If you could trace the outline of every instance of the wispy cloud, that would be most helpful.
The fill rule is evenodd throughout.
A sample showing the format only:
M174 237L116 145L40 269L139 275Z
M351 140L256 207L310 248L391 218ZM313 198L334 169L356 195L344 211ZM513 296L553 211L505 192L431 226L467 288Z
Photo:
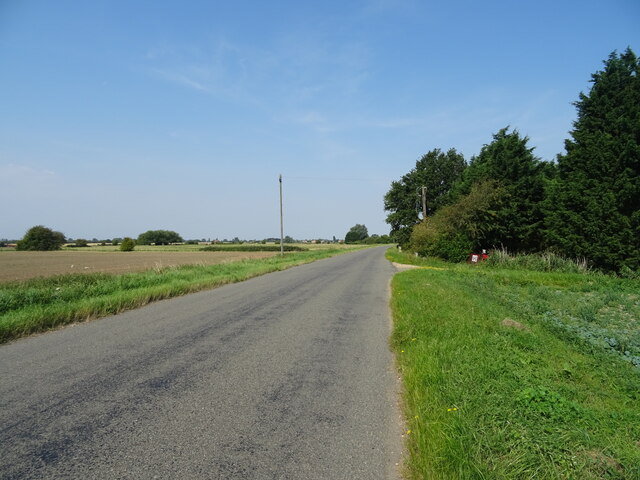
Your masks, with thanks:
M369 49L363 43L356 40L346 41L336 38L325 32L291 31L280 34L261 45L246 45L223 37L203 46L164 46L149 49L143 60L147 72L154 77L204 94L218 96L237 101L269 105L273 109L312 102L338 102L347 97L358 95L364 82L369 78L368 66L370 59Z
M200 82L191 78L184 74L173 71L170 71L159 68L150 69L150 72L166 81L198 91L208 93L212 93L212 90Z

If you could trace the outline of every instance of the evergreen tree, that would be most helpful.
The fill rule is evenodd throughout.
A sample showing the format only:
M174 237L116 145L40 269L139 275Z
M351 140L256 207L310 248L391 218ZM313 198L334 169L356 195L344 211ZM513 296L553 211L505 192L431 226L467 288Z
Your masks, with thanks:
M384 197L384 210L391 212L385 221L391 225L391 234L394 240L402 244L407 244L413 227L420 221L421 203L421 192L422 186L426 187L427 216L431 216L440 208L449 203L449 193L454 183L459 180L466 165L463 155L452 149L445 153L438 149L434 149L425 154L416 162L416 166L399 181L392 182L391 188Z
M604 69L592 75L592 86L588 94L581 93L576 104L578 115L569 139L565 141L566 154L558 156L559 177L549 190L547 233L548 243L565 255L585 257L596 267L614 270L625 268L640 269L640 61L629 48L622 54L612 53L604 63Z
M528 146L528 137L521 137L517 130L511 131L506 127L495 134L491 143L483 146L479 154L471 159L470 165L464 172L462 181L455 186L454 195L457 199L469 194L474 186L482 182L493 181L501 190L501 207L495 211L491 219L492 225L481 228L486 234L481 240L485 248L504 247L512 251L521 252L537 251L541 248L540 230L543 224L542 203L544 199L545 179L550 176L553 168L550 164L543 162L532 153L534 149Z

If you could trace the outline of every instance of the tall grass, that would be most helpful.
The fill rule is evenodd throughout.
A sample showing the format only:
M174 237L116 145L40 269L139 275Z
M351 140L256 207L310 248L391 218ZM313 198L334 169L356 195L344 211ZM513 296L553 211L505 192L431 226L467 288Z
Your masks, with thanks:
M459 479L553 479L640 478L640 370L629 358L635 345L640 349L640 282L610 276L484 268L450 264L448 268L423 268L397 274L392 281L392 308L394 319L393 345L403 377L408 451L407 472L410 478ZM615 339L629 354L611 347ZM584 337L592 331L593 341Z
M0 285L0 343L25 335L57 327L61 325L116 313L141 306L150 302L235 282L346 252L346 249L323 249L307 252L299 252L263 259L255 259L208 266L188 265L176 267L157 268L143 272L120 275L104 274L75 274L8 283Z
M586 258L574 259L568 259L551 252L546 252L530 254L521 254L515 255L511 254L505 249L497 249L492 251L487 263L488 266L512 269L522 269L546 272L579 273L588 273L591 271Z

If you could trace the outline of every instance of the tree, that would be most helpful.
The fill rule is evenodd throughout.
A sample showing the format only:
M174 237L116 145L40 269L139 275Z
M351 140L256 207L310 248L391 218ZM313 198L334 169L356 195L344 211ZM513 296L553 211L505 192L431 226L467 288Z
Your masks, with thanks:
M586 257L595 267L612 270L630 268L636 271L640 266L640 61L629 48L620 56L614 51L604 63L604 69L592 75L592 86L588 94L580 93L577 103L577 119L565 144L566 154L558 156L558 177L549 190L547 225L547 237L549 244L563 254L572 257Z
M351 228L345 237L345 243L353 243L364 240L368 237L368 231L365 225L357 224Z
M385 221L391 225L391 236L402 245L408 243L412 227L421 220L418 212L422 210L421 201L421 194L422 186L426 187L427 216L431 216L440 208L450 202L449 194L452 187L459 179L466 166L464 157L453 148L444 153L439 149L434 149L422 156L416 163L415 167L398 181L392 182L391 187L384 198L384 209L390 212Z
M120 251L126 252L133 251L135 247L136 243L133 239L129 237L125 237L120 244L120 248L119 246Z
M473 184L469 194L460 196L456 202L440 209L433 215L414 227L411 235L410 248L424 256L436 256L449 261L462 261L473 251L477 251L486 246L486 239L495 236L495 230L499 227L495 220L498 212L504 207L505 195L505 189L494 180L485 180Z
M179 243L183 242L182 237L177 233L173 231L163 230L150 230L139 235L136 243L142 245L149 245L153 244L158 245L167 245L173 243Z
M42 251L59 250L65 241L65 236L60 232L55 231L43 226L39 225L30 228L26 233L22 240L17 243L16 250Z
M479 154L473 157L463 174L463 178L454 188L453 197L457 199L462 195L470 194L473 186L481 182L492 181L502 189L503 197L500 208L496 211L493 219L494 225L482 239L484 248L501 246L513 251L528 252L542 249L543 203L547 179L553 174L553 166L532 155L534 148L528 147L528 137L521 137L517 130L510 131L507 126L494 135L491 143L483 146Z

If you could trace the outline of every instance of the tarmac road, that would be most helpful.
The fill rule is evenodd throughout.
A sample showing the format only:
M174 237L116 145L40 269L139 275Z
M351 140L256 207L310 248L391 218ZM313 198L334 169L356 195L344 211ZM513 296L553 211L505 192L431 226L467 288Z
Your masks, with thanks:
M0 478L150 479L154 478L241 479L398 479L401 460L401 424L396 400L397 377L389 348L388 282L396 269L385 259L383 247L350 253L240 283L152 304L145 308L17 341L0 347Z

